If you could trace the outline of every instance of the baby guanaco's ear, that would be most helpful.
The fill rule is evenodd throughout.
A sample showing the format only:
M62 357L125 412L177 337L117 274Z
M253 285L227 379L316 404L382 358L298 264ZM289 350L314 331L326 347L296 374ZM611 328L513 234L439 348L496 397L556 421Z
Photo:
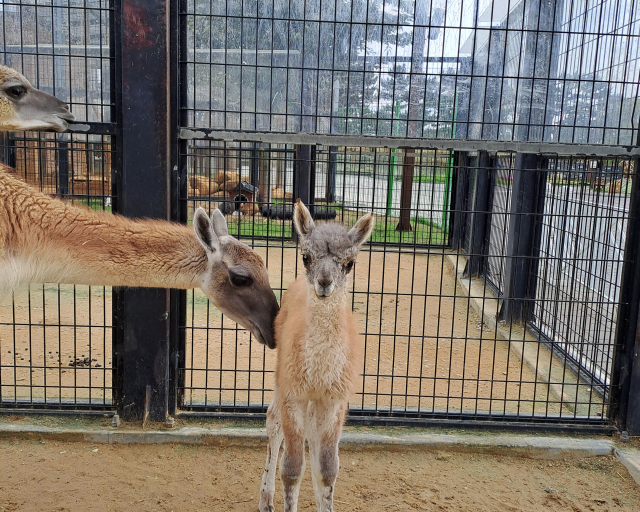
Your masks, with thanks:
M375 224L375 217L373 213L369 213L359 219L351 230L350 230L348 234L351 239L356 246L360 246L368 239L372 232Z
M298 197L294 209L294 213L293 217L295 228L299 236L304 237L308 236L315 227L313 220L309 211Z

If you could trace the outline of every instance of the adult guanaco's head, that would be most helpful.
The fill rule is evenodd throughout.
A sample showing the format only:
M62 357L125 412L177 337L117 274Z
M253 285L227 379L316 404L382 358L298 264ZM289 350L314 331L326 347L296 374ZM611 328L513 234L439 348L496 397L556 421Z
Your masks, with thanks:
M224 215L216 208L210 219L203 208L198 208L195 213L193 223L196 234L207 255L207 270L201 277L201 288L209 298L221 312L239 324L250 330L257 340L271 348L275 348L274 321L279 309L275 295L269 283L267 270L260 256L243 243L229 235Z
M23 75L13 69L0 65L0 131L52 130L63 133L68 127L68 122L75 120L75 116L70 112L67 105L53 96L35 89Z

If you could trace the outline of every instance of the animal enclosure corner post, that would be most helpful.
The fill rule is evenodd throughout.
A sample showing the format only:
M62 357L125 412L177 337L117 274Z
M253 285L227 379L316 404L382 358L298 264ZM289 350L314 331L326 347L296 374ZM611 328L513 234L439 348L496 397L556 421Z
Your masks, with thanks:
M476 277L483 273L487 254L490 224L489 223L491 204L491 190L494 161L487 151L478 151L476 167L469 171L475 173L475 188L472 195L469 199L471 220L470 225L470 241L467 265L464 274L472 277Z
M118 194L118 213L130 217L169 220L171 215L170 200L170 108L168 95L170 70L169 45L170 10L168 1L160 2L153 0L120 0L115 16L122 24L119 42L121 50L121 107L122 125L121 134L122 166ZM170 293L165 289L126 289L119 292L116 330L121 334L116 340L115 352L117 371L115 399L119 414L126 420L145 419L164 422L168 414L169 381Z
M542 168L543 158L536 154L517 153L515 159L512 187L504 281L503 303L500 312L500 320L522 322L528 320L528 307L535 292L529 284L535 261L539 255L537 249L539 244L535 244L536 225L539 219L544 213L544 190L547 172Z
M634 159L634 168L636 173L632 177L632 185L629 216L629 226L627 231L626 246L623 260L624 262L621 279L620 302L618 313L615 349L611 382L610 401L610 417L615 420L620 431L627 431L629 435L640 436L640 270L640 181L637 175L640 159Z
M468 206L467 203L469 172L469 155L465 152L454 152L454 171L452 200L451 211L451 238L450 247L454 250L461 250L464 242L464 225L466 218Z

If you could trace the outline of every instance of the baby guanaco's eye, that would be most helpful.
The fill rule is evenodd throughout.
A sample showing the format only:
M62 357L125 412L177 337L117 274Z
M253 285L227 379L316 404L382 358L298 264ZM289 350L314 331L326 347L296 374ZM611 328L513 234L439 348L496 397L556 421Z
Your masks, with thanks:
M311 261L309 256L305 255L302 256L303 260L303 263L305 267L308 267Z
M350 261L344 265L344 270L348 273L352 270L354 263L353 261Z

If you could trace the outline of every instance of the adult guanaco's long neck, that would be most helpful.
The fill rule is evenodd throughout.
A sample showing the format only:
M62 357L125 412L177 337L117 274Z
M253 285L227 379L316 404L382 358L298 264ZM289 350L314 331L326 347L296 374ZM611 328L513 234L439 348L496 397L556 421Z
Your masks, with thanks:
M130 286L188 288L200 286L200 278L207 269L207 256L191 228L181 225L149 220L135 221L101 212L95 212L85 207L75 207L33 191L25 184L5 174L0 169L0 208L6 217L0 220L0 239L5 238L0 248L0 254L5 267L0 272L14 272L16 281L49 282L60 282L107 286ZM12 194L7 194L8 187L12 189Z

